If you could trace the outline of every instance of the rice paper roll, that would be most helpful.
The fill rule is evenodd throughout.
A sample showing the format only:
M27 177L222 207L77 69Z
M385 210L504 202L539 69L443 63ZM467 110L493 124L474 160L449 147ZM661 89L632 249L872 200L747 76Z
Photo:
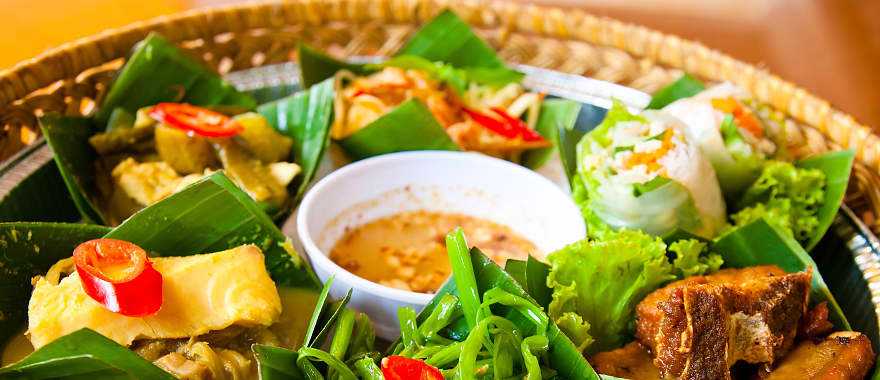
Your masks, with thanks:
M767 138L766 128L757 114L748 104L749 94L744 90L730 83L723 83L703 91L692 97L677 100L662 109L683 122L688 137L700 148L711 163L717 174L722 191L728 200L735 200L758 177L767 157L774 155L777 149L776 143Z
M647 111L640 115L631 115L621 103L615 102L602 124L585 136L578 145L578 179L583 183L587 195L581 206L591 230L590 236L599 236L604 228L619 229L638 229L657 236L667 236L683 231L705 238L713 238L726 222L726 207L712 165L684 131L684 127L677 119L656 111Z

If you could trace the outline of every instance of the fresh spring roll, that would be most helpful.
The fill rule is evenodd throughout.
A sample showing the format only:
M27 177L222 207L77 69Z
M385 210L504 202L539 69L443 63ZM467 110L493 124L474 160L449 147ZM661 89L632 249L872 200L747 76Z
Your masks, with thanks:
M698 145L709 160L716 171L721 188L728 200L737 198L758 176L766 158L776 153L776 144L766 137L765 127L752 108L745 103L749 96L745 90L730 83L723 83L708 89L692 97L678 100L662 109L667 113L681 120L686 127L685 131L693 142Z
M638 229L657 236L665 236L682 231L706 238L714 237L725 222L726 214L725 205L714 170L707 159L685 133L684 128L676 119L657 111L647 111L640 115L630 114L623 104L615 101L602 124L585 136L578 145L578 174L586 192L586 200L581 203L592 236L597 236L607 227L614 229Z

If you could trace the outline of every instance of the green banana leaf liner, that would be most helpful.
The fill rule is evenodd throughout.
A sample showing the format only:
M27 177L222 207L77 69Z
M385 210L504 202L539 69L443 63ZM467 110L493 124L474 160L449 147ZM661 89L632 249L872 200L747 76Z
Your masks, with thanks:
M80 213L73 202L57 167L52 158L52 151L43 143L37 143L26 148L0 166L0 222L25 221L64 222L75 222L81 219Z
M83 224L17 222L0 224L0 245L6 253L0 258L0 344L25 328L27 307L32 288L30 280L33 276L42 275L57 261L70 256L74 248L83 241L101 237L115 238L134 242L155 256L182 256L220 251L246 244L254 244L263 251L268 272L279 287L312 289L317 294L322 285L308 264L294 251L290 242L252 199L221 173L216 173L137 213L115 228ZM20 362L0 370L0 377L38 379L112 374L127 378L143 378L135 375L150 374L147 378L172 378L156 372L157 368L125 348L90 330L82 330L50 343ZM317 344L324 333L315 335L312 331L324 331L332 320L323 312L320 323L313 321L307 334L306 344ZM325 295L319 298L318 309L336 312L337 306L331 307L324 305L329 301Z
M422 62L408 62L407 67L424 68L436 71L431 62L441 62L459 71L458 76L451 74L448 83L455 88L463 89L469 79L488 84L499 85L520 81L524 75L507 67L492 48L479 38L464 21L447 9L420 29L395 55L399 59L418 57ZM451 140L424 104L415 99L403 103L391 111L339 142L352 159L360 159L393 152L416 150L460 150L458 146ZM339 70L347 70L359 75L368 74L377 70L381 65L348 63L335 59L305 45L300 45L298 53L303 85L307 87L333 77ZM557 125L561 123L567 126L576 121L579 107L577 102L554 99L543 102L536 128L537 132L550 141L556 141ZM528 168L537 168L544 164L555 150L555 146L547 148L525 151L521 163Z
M313 176L328 141L328 130L332 117L333 90L330 82L314 86L309 90L258 106L251 96L238 91L212 71L204 67L157 34L151 34L136 46L131 56L114 81L94 117L72 117L50 114L40 118L41 128L48 144L55 153L55 162L73 201L84 221L99 224L107 224L109 220L98 205L94 163L98 156L88 142L88 138L104 129L112 112L122 110L133 116L139 108L162 102L172 101L239 111L254 110L263 115L280 132L294 139L295 143L291 153L293 161L302 167L302 172L289 187L293 204L302 194ZM274 217L279 218L287 213L291 207L282 207Z
M576 347L559 329L551 320L548 335L550 341L549 360L552 368L558 371L559 378L572 379L601 379ZM534 299L532 295L510 274L496 264L476 248L472 248L469 253L474 276L477 283L476 291L482 294L491 288L500 288L516 296L525 298L546 309L546 304L542 305ZM431 301L417 316L417 323L421 324L426 320L445 294L460 295L456 282L451 279L446 282ZM454 340L463 341L469 333L469 328L463 315L450 324L443 334ZM511 318L512 322L521 328L527 328L530 322L521 319ZM389 354L397 351L402 344L398 341L391 345ZM505 312L497 312L496 315L505 315ZM549 292L545 295L549 297Z

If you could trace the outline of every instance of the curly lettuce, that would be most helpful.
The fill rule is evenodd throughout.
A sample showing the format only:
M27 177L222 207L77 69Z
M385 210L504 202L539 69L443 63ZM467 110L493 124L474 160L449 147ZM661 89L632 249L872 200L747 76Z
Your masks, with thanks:
M548 307L549 315L578 347L591 353L612 349L620 346L631 338L636 305L647 295L669 281L689 275L701 274L717 270L722 261L718 255L706 254L706 244L695 240L683 240L672 244L667 252L667 245L659 238L635 230L607 231L602 240L581 240L547 256L551 269L546 282L552 290L552 299Z
M762 217L802 243L809 241L819 226L818 212L825 198L826 177L820 169L799 168L788 162L780 161L768 161L757 180L746 190L738 203L740 211L730 216L734 226L744 225Z

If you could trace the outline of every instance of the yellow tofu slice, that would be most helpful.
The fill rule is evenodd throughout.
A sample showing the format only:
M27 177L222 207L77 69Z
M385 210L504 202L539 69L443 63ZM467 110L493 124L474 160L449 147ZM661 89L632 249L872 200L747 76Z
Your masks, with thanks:
M252 245L245 245L221 252L183 257L152 258L153 267L163 275L163 303L159 313L146 317L129 317L109 311L92 299L83 291L79 277L76 271L55 284L42 277L37 279L28 307L30 339L36 350L58 338L83 328L90 328L124 346L129 346L133 341L141 339L186 338L235 325L248 327L272 325L278 318L282 309L278 292L264 265L264 258L260 249Z

